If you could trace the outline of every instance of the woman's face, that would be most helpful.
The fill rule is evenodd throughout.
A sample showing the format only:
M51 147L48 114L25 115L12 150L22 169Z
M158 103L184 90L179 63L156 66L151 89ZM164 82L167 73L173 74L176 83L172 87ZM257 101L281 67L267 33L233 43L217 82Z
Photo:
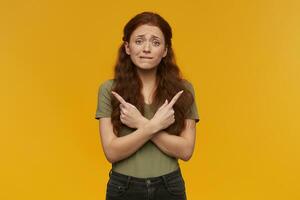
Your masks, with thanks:
M160 63L161 59L167 55L167 49L165 45L164 35L160 29L156 26L144 24L136 28L132 33L130 37L130 42L125 42L125 49L127 54L130 55L132 62L138 67L142 69L152 69L156 67Z

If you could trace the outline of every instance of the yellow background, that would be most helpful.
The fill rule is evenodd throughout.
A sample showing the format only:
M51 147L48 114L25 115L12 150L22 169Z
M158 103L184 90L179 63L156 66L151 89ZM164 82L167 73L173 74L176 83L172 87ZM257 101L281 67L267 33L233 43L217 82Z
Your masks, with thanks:
M300 135L299 115L300 111L300 72L300 3L296 0L273 1L269 0L251 0L243 1L229 0L219 1L98 1L93 0L77 1L37 1L32 0L22 1L11 0L0 2L1 127L0 152L0 199L7 200L13 199L44 200L48 199L97 200L104 199L110 165L103 155L98 129L98 121L94 119L99 83L113 76L113 68L125 23L136 14L143 11L154 11L159 13L169 22L173 29L173 44L177 61L185 77L193 83L196 93L196 99L201 120L197 127L197 140L194 154L191 160L187 162L180 161L186 184L188 200L275 200L279 199L300 200Z

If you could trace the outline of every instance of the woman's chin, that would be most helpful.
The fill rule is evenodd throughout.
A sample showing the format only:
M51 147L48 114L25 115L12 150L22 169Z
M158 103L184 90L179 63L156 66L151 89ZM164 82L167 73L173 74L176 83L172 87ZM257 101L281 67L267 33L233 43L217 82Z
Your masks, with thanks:
M152 70L156 68L156 66L150 65L139 65L136 67L140 70Z

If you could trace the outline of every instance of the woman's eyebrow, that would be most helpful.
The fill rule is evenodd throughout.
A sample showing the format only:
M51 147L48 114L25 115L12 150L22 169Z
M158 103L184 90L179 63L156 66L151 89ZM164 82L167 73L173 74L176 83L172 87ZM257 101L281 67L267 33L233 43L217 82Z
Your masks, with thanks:
M160 39L160 38L154 35L151 35L152 38ZM138 35L135 37L145 37L145 35L141 34L143 35Z

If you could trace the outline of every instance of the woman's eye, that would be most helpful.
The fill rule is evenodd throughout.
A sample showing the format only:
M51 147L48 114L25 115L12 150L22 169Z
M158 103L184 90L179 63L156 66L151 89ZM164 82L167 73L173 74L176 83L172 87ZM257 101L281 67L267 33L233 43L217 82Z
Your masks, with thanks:
M154 41L154 45L159 46L160 44L160 42L156 41Z
M136 42L135 40L136 44L141 44L142 40L136 40Z

